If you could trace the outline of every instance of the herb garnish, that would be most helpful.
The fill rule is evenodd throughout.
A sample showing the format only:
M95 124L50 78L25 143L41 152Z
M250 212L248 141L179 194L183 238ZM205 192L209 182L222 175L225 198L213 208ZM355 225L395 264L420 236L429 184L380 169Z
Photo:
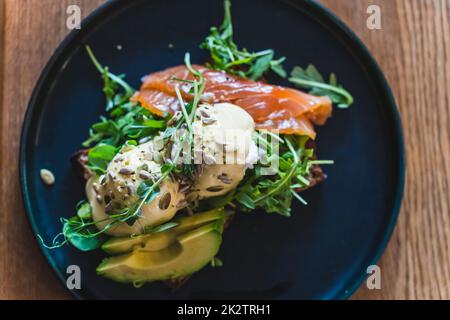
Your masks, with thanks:
M278 171L274 176L258 174L262 165L258 165L248 173L242 185L238 188L236 198L240 204L244 206L244 210L252 209L259 207L270 213L277 213L286 216L290 216L292 199L293 199L292 186L296 184L302 187L306 186L310 183L307 178L309 175L308 163L313 155L313 150L305 147L307 138L303 137L298 137L282 136L284 143L280 145L279 156L273 153L267 140L266 145L269 149L266 157L271 158L278 157L279 166ZM257 139L265 139L260 134Z
M224 19L222 24L219 28L211 26L210 33L201 44L200 47L209 51L212 62L208 65L212 68L222 70L229 73L255 80L259 79L263 74L270 70L284 78L287 76L282 64L285 58L274 59L274 51L270 49L257 52L250 52L245 49L239 49L233 38L233 28L230 9L231 5L230 0L224 0Z
M326 160L313 160L314 156L314 150L305 146L309 137L283 135L279 136L265 131L263 132L257 132L257 139L260 146L264 145L267 149L266 158L266 162L276 160L279 164L277 172L273 175L261 175L261 169L265 166L260 163L256 164L253 169L247 169L246 176L236 189L225 195L205 200L205 207L212 208L226 206L238 207L240 211L250 211L259 207L268 213L277 213L284 216L290 216L292 201L295 198L303 204L307 204L305 200L296 192L296 190L309 186L310 182L311 167L316 164L332 164L334 161ZM268 140L269 137L280 142L279 147L279 154L275 152L271 149L271 144Z
M106 111L110 111L112 109L116 106L121 105L128 101L130 97L134 94L135 90L127 83L122 79L126 76L122 75L116 75L110 72L109 71L108 67L103 67L96 58L89 46L86 46L86 49L89 56L94 65L97 69L102 75L104 80L104 84L103 91L105 94L107 101ZM118 94L118 88L121 88L123 92Z
M109 112L109 118L101 117L101 121L92 125L90 131L90 137L83 144L84 147L91 147L88 153L88 166L90 170L98 174L104 174L108 164L119 150L121 146L127 143L137 145L136 141L144 138L149 140L160 131L166 127L167 119L158 117L154 115L146 109L129 101L130 97L134 94L135 90L128 84L124 80L124 75L115 75L108 71L108 68L101 65L88 45L86 49L92 62L101 75L104 83L103 89L106 99L106 111Z
M324 78L316 68L311 64L305 69L300 68L302 67L297 66L293 68L289 81L302 88L306 89L310 89L309 93L318 96L327 96L340 108L346 108L353 104L353 97L343 86L337 83L337 79L335 73L330 73L328 83L324 79Z

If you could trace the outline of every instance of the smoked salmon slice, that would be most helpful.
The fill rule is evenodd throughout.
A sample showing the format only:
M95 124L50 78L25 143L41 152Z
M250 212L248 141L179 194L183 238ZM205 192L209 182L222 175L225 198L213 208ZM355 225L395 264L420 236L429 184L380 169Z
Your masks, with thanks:
M315 135L313 124L322 125L331 116L332 108L332 101L327 97L316 97L294 89L267 84L230 75L222 71L209 69L200 65L192 66L201 73L206 81L202 101L212 103L229 102L239 106L248 112L255 121L257 129L278 130L280 133L306 135L314 139ZM192 99L191 89L193 84L188 81L194 80L193 76L185 66L181 65L158 72L153 73L143 78L143 83L139 91L132 97L132 101L138 102L144 107L156 114L161 116L166 112L173 113L180 109L179 103L176 94L175 88L178 87L184 99L188 100Z

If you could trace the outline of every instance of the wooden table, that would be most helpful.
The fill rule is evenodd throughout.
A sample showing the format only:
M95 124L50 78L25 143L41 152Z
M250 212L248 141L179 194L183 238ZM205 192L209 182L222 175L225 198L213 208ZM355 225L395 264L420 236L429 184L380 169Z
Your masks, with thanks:
M386 251L380 262L382 277L382 290L369 290L363 285L355 295L354 299L450 299L450 129L450 0L320 0L348 24L364 41L380 64L394 92L402 117L407 153L407 172L405 196L397 227ZM1 178L0 207L0 299L69 299L70 295L59 282L44 259L30 230L20 195L18 176L18 158L19 138L23 116L33 87L41 70L55 48L68 32L66 28L66 9L68 4L78 4L84 17L103 0L0 0L0 170ZM367 8L371 3L381 7L382 29L370 31L366 26Z

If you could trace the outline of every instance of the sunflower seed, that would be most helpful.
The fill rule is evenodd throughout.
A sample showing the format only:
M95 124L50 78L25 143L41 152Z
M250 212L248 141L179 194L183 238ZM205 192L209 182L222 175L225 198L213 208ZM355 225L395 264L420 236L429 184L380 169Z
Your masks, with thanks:
M213 186L206 188L207 191L212 192L219 192L223 190L224 188L223 186L217 185L218 186Z
M189 191L192 187L192 185L183 185L185 186L181 186L179 190L180 193L185 193Z
M208 118L210 117L210 113L203 109L201 109L199 110L202 117Z
M232 179L227 175L229 174L223 173L221 174L217 177L220 181L221 181L226 184L230 184L232 183Z
M212 124L217 122L217 120L212 118L203 118L202 121L203 124L208 125Z
M127 186L126 186L128 194L131 195L134 193L135 189L133 185L131 184L127 184Z
M211 155L206 153L205 152L203 156L205 163L205 164L210 165L216 164L216 158Z
M55 181L55 179L54 175L50 170L46 169L41 169L40 172L40 176L44 183L48 185L53 185Z
M141 144L148 142L150 139L150 137L145 137L140 139L139 139L138 143Z
M144 180L152 179L151 178L152 176L151 175L148 171L144 170L141 170L139 173L139 177Z
M121 168L119 171L119 174L124 175L132 175L134 172L131 168L127 167L123 167L125 168Z
M116 163L121 162L126 158L124 156L120 155L118 156L114 159L115 164Z
M161 197L158 204L160 209L162 210L166 210L169 206L171 202L171 196L170 192L167 192Z
M100 204L104 203L103 202L103 199L101 195L97 195L96 197L96 201Z

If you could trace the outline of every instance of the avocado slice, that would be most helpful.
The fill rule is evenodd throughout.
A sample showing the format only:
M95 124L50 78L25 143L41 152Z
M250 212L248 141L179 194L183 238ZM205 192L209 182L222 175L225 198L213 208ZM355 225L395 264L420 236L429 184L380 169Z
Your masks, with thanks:
M183 233L175 238L175 242L166 248L158 251L148 251L140 249L136 249L131 253L105 259L97 268L97 274L119 282L138 284L155 281L172 279L191 274L201 269L212 260L219 250L222 239L221 233L224 220L222 219L202 226L190 231Z
M183 233L215 220L224 219L224 208L220 208L195 214L192 216L185 216L176 218L171 221L179 223L176 227L166 231L141 235L133 237L121 237L111 238L102 245L102 250L111 255L115 255L130 252L135 249L141 248L148 251L157 251L165 248L175 242L175 238Z

